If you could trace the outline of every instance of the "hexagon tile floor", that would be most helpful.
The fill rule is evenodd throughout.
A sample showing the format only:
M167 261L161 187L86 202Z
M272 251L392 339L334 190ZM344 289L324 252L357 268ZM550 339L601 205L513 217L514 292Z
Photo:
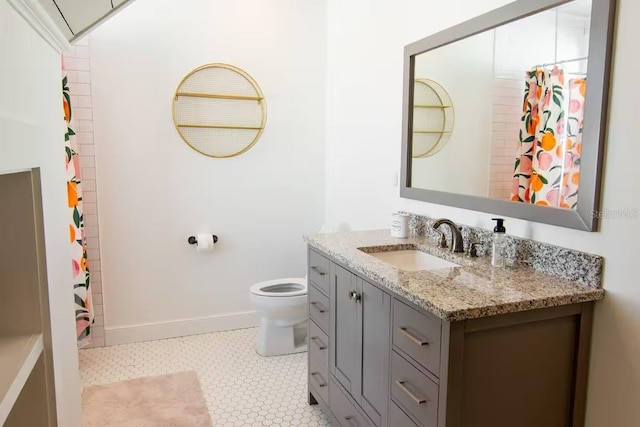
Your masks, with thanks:
M79 351L82 386L111 383L123 380L193 370L197 372L213 421L214 426L248 426L252 427L267 426L332 426L319 407L307 405L307 353L301 353L283 356L264 358L256 354L254 345L257 328L240 330L99 348L93 348Z

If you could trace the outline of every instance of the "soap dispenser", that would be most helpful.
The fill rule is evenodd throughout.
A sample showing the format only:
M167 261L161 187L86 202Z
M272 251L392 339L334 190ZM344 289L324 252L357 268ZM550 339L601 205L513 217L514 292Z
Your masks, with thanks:
M503 267L505 263L504 260L504 244L506 232L506 228L504 226L504 218L494 218L491 220L496 221L496 225L493 230L492 259L492 265L495 267Z

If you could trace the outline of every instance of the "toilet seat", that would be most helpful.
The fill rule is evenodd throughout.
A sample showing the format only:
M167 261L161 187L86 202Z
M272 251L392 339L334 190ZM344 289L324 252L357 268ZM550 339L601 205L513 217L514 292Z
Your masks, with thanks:
M307 294L307 284L305 278L285 278L283 279L271 280L257 283L250 287L250 293L254 295L265 297L278 297L276 298L302 296Z

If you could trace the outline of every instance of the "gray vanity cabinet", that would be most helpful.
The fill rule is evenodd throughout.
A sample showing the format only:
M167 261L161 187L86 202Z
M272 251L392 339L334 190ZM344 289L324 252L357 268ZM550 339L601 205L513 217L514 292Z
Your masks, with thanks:
M330 370L340 384L354 397L360 395L361 363L361 337L358 333L360 328L359 303L354 295L361 295L360 282L357 277L341 267L332 264L330 278L332 299L331 297L330 348Z
M388 383L390 330L391 296L380 289L336 264L331 264L331 297L330 369L336 380L350 395L375 426L386 426L386 418L388 402Z
M390 341L390 334L391 296L364 280L357 278L362 290L359 312L361 316L359 333L362 338L361 377L360 404L365 413L372 419L377 426L387 426L386 419L388 409L389 353Z
M578 303L449 322L445 321L377 284L372 283L311 248L309 263L310 279L309 403L320 403L337 424L343 427L578 427L584 426L584 416L593 302Z
M330 261L316 252L310 250L308 254L308 311L309 315L308 352L308 367L309 403L315 403L319 400L326 405L329 401L329 323L330 319L329 308L329 298L330 288L329 283Z

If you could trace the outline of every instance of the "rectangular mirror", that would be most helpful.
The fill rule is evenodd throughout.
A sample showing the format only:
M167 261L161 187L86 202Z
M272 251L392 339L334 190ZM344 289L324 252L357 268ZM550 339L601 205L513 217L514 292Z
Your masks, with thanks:
M401 197L419 200L589 231L597 229L602 164L603 160L611 49L614 17L614 0L518 0L498 9L413 43L405 47Z

